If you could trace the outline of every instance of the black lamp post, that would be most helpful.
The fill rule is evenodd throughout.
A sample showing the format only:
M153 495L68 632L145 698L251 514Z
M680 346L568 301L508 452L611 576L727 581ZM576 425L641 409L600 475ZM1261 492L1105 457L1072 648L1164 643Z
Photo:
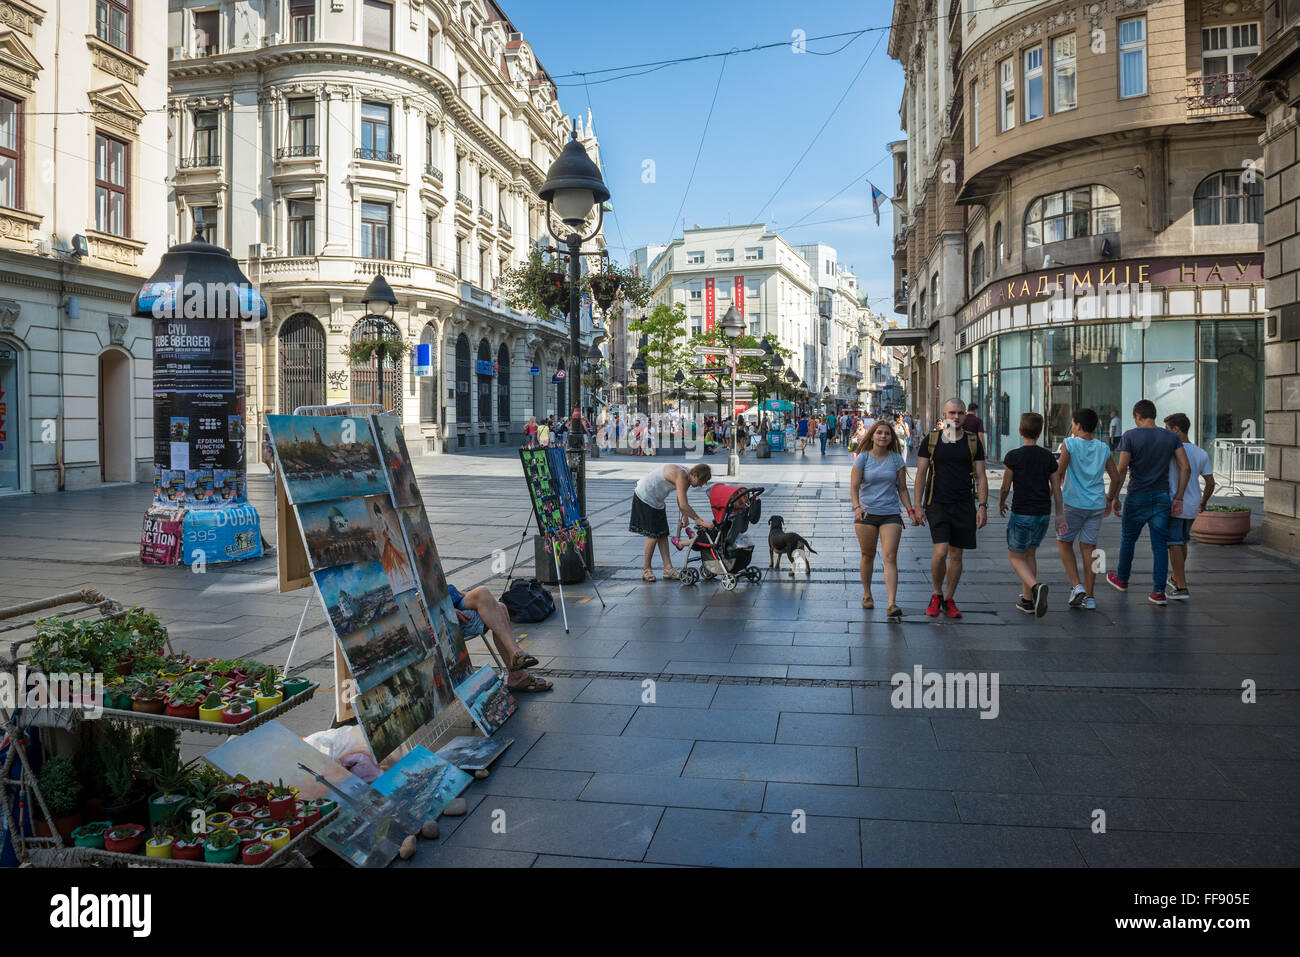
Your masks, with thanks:
M642 378L647 375L647 366L643 352L638 351L637 357L631 365L631 369L636 376L637 380L637 412L641 412L641 394L640 389Z
M384 401L384 360L389 356L386 335L386 321L397 303L397 299L391 287L382 275L377 273L365 290L362 300L368 316L378 319L377 328L378 343L375 353L377 367L378 403L384 411L387 411Z
M575 128L570 140L548 170L546 181L537 194L547 205L547 228L556 241L568 246L570 295L569 310L570 328L571 368L578 370L578 408L581 412L581 375L582 361L580 317L579 313L580 255L581 244L597 235L603 223L603 205L611 196L603 180L600 170L577 140ZM580 512L585 516L585 470L582 457L584 428L580 419L570 424L569 451L578 464L575 477ZM596 225L588 235L579 233L594 205L598 212ZM557 233L552 224L552 211L569 231L563 236Z
M765 411L763 407L769 395L765 380L764 401L759 403L758 422L760 437L756 450L756 458L771 458L771 449L768 439L768 429L764 427ZM761 344L764 354L764 360L766 364L765 374L769 379L781 368L782 362L780 355L776 352L768 338L764 337Z
M739 473L739 458L736 444L738 419L735 399L738 358L736 352L738 339L744 334L745 326L743 318L734 305L729 308L722 321L723 330L728 340L728 347L731 366L731 449L728 460L727 474L736 477Z

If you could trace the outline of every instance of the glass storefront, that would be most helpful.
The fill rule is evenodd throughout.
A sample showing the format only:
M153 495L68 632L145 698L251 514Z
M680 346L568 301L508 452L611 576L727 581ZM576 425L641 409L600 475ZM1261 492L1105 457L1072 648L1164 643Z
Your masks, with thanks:
M1131 322L1088 324L1019 331L990 338L958 356L959 385L962 398L978 400L988 433L991 456L1000 459L1018 444L1019 415L1028 411L1045 415L1043 445L1054 449L1070 432L1072 410L1085 406L1096 410L1104 423L1117 410L1124 429L1131 427L1131 408L1142 397L1155 402L1159 418L1181 410L1192 420L1191 440L1211 452L1216 437L1263 437L1263 330L1261 319L1156 321L1144 329Z
M20 445L18 395L19 373L19 353L16 347L0 340L0 492L17 491L20 487L20 468L19 453Z

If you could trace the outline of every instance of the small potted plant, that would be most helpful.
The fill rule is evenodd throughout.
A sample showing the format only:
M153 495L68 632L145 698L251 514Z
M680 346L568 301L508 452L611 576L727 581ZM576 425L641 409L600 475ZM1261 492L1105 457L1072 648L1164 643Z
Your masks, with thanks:
M112 827L112 823L108 821L97 821L85 824L73 830L71 834L74 846L104 849L105 845L105 836L108 830Z
M153 782L157 789L148 799L148 817L151 826L161 823L169 826L175 823L184 811L192 802L191 788L199 758L182 764L176 751L169 751L162 754L160 767L152 769Z
M167 716L196 720L200 719L200 703L204 701L203 688L190 682L174 685L168 692L165 712Z
M277 851L289 843L291 837L289 829L284 827L278 827L265 831L262 836L262 839Z
M251 818L254 813L258 808L257 804L250 800L241 800L239 803L232 806L229 812L236 818Z
M146 857L170 859L173 857L174 838L166 833L164 825L159 824L154 826L153 835L146 841L145 848Z
M132 710L132 701L130 693L122 677L115 675L106 686L104 692L103 707L107 709L122 710L128 711Z
M296 838L306 829L307 825L305 820L300 814L296 814L291 817L282 819L282 824L287 827L290 833L291 837Z
M231 818L227 826L233 830L239 831L252 829L255 819L250 816L239 816Z
M271 817L280 820L286 820L294 816L297 810L297 796L293 789L285 785L281 778L279 784L268 791L268 806Z
M321 816L321 811L319 806L315 802L309 801L305 801L301 803L299 815L303 821L306 827L312 827L318 822Z
M105 850L112 852L138 854L142 848L144 843L145 828L139 824L129 823L115 826L105 832Z
M237 860L240 852L240 837L237 833L228 829L223 829L210 833L204 846L204 861L211 863L232 863Z
M312 684L311 680L303 676L297 676L284 679L283 686L283 692L285 700L293 698L307 690Z
M253 823L252 830L260 834L262 834L280 827L280 822L269 817L255 818Z
M38 783L55 830L65 845L71 841L73 831L84 823L82 808L80 779L75 766L69 759L61 756L54 756L46 759L38 777ZM48 823L43 816L36 820L37 835L48 837L53 836Z
M256 697L257 709L259 714L269 710L282 703L283 699L282 693L276 688L276 680L274 672L268 669L263 674L260 680L260 685Z
M203 860L206 839L204 835L191 834L185 837L176 839L172 847L172 858L179 860Z
M234 816L231 812L222 811L209 814L206 819L209 828L213 830L221 829L230 826Z
M242 861L245 865L256 866L266 861L275 852L270 845L261 841L255 841L242 848Z
M128 680L127 685L130 691L132 700L132 710L139 713L156 714L162 714L166 705L165 687L156 675L137 673Z
M227 704L222 713L222 722L226 724L239 724L251 718L254 713L250 706L238 700L232 700Z
M1248 506L1214 504L1207 507L1195 517L1191 529L1193 537L1202 544L1231 545L1242 543L1250 530L1252 513Z
M243 796L246 801L251 802L259 807L265 806L267 802L267 796L271 787L266 782L260 781L254 781L245 785Z
M225 781L218 785L214 792L214 797L223 809L232 810L234 806L242 802L242 783L235 781Z
M251 828L247 828L233 833L237 833L237 836L240 843L241 850L251 844L262 840L262 833Z

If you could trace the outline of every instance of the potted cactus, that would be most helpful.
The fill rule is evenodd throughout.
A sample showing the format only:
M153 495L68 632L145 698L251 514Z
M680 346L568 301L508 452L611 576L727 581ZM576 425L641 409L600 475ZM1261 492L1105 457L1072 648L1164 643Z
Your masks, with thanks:
M237 818L251 818L258 808L257 803L251 800L243 800L229 808L230 812Z
M228 829L211 832L204 846L204 860L210 863L232 863L237 860L240 852L240 839L239 834Z
M275 673L268 668L261 677L258 691L255 697L258 714L262 713L282 703L284 694L277 688Z
M277 827L263 832L262 839L277 851L289 843L291 836L289 829L285 827Z
M145 843L145 857L169 859L173 857L174 838L166 833L164 825L159 824L154 826L153 835Z
M246 801L251 802L259 807L264 807L267 802L267 796L271 787L266 782L262 781L254 781L245 785L243 796Z
M285 678L283 682L283 693L286 700L293 698L307 690L311 685L311 680L303 676L297 676L290 678Z
M166 687L157 675L146 673L137 673L127 680L127 687L131 695L133 711L140 713L159 714L163 713L166 703Z
M250 816L238 816L230 819L227 826L233 830L240 831L252 829L255 820Z
M297 809L297 799L296 792L291 788L285 785L281 778L279 784L268 791L268 805L270 816L278 820L286 820L295 816Z
M226 724L240 724L253 716L254 712L250 706L238 700L232 700L227 704L222 713L222 722Z
M181 683L170 688L167 695L167 704L165 710L166 716L198 720L200 716L199 712L200 704L204 699L203 689L199 685L191 683Z
M142 848L144 843L145 828L141 825L132 823L116 825L105 832L105 849L112 852L138 854Z
M255 841L244 846L242 853L242 861L245 865L256 866L266 861L274 852L273 848L268 844L262 841Z
M1252 513L1250 508L1246 506L1216 504L1207 506L1204 511L1198 513L1191 528L1192 535L1197 541L1205 544L1230 545L1242 543L1250 530Z
M191 835L175 840L172 849L172 858L179 860L200 860L204 859L205 835Z

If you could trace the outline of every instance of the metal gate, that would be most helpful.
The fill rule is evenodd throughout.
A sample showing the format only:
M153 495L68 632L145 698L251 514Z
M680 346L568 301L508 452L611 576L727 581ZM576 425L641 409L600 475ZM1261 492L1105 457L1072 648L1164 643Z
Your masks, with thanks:
M351 402L355 404L379 404L378 378L375 359L360 365L350 366ZM368 338L385 337L400 337L400 330L391 320L376 316L365 316L354 325L351 335L351 342L356 343ZM385 358L383 365L383 395L385 403L389 409L401 404L401 365L399 360Z
M326 337L322 326L314 316L306 313L299 313L290 317L282 326L279 333L279 397L278 407L281 413L287 414L299 406L322 405L326 402Z

